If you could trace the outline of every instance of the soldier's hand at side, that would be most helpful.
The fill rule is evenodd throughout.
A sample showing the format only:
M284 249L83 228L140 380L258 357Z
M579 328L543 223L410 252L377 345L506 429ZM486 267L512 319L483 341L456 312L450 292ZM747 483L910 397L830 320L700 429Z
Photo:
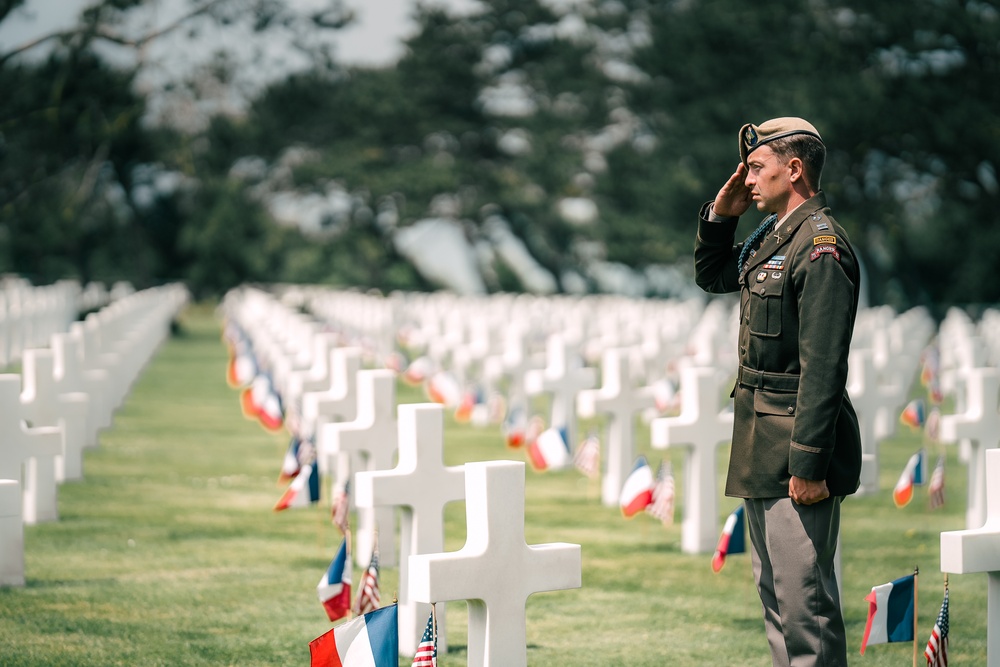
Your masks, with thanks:
M725 217L737 217L743 214L750 206L752 202L752 193L750 188L746 186L747 168L741 162L735 171L719 191L714 201L713 210L717 215Z
M810 480L794 476L791 476L789 484L789 496L798 504L810 505L821 501L831 496L825 480Z

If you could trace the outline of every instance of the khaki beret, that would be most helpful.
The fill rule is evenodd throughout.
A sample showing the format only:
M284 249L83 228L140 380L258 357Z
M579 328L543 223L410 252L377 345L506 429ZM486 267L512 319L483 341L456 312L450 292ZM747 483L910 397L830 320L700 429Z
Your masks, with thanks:
M739 132L740 153L743 164L747 163L748 156L752 151L761 146L777 139L797 134L806 134L811 135L822 141L818 132L813 125L801 118L793 117L783 117L769 120L758 126L751 123L744 125Z

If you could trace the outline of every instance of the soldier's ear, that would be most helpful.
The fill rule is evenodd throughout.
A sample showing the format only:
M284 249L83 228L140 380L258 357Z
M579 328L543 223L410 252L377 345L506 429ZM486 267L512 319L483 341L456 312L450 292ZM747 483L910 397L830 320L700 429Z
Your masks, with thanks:
M806 180L803 162L799 157L791 157L786 166L789 170L789 175L790 181L794 183L800 179Z

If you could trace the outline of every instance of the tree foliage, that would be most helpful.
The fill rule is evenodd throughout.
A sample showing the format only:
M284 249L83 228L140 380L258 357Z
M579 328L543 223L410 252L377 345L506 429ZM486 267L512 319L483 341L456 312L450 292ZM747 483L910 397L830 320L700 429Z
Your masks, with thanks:
M205 128L189 135L143 124L144 96L135 92L134 73L115 70L93 55L92 43L114 34L118 19L139 0L107 1L88 13L81 29L59 37L64 47L39 64L0 56L0 86L20 93L0 99L0 268L44 281L62 277L188 280L197 293L218 293L241 281L306 281L387 289L429 287L391 246L391 229L439 213L444 199L473 241L488 239L491 216L501 215L538 261L557 276L570 269L583 274L594 255L640 269L651 264L690 264L695 210L718 189L738 161L736 131L742 124L790 114L806 117L820 129L829 148L823 186L865 260L872 301L902 308L1000 301L1000 283L990 279L1000 245L1000 227L991 223L998 205L997 157L1000 153L1000 11L994 2L918 0L775 0L766 7L727 0L590 2L569 15L537 0L487 0L478 13L457 17L433 6L417 6L415 30L398 65L384 68L349 68L319 57L313 70L291 75L256 95L242 115L215 116ZM261 184L234 174L234 166L249 158L262 160L272 175L289 155L305 148L312 158L281 167L280 187L303 196L343 191L352 208L312 237L271 219ZM563 197L590 197L601 213L595 225L571 225L556 212ZM250 9L262 34L288 19L288 8L281 0L257 0ZM220 0L192 5L225 23L234 5ZM150 195L149 181L179 174L181 185ZM517 285L517 278L502 265L491 284L496 290ZM312 17L318 29L344 25L343 6L335 18ZM0 21L19 2L0 3Z

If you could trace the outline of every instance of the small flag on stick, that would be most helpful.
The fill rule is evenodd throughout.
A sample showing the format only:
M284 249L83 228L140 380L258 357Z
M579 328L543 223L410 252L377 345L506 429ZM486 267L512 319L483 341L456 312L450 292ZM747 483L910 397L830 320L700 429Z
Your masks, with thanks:
M292 508L306 507L318 501L320 496L319 485L319 472L311 462L301 468L284 493L274 506L274 512Z
M637 460L633 469L624 482L620 495L620 506L622 513L626 518L630 518L647 507L652 501L652 492L654 483L652 470L644 456L640 456Z
M924 652L928 667L947 667L948 663L949 604L949 592L947 584L947 574L943 601L939 614Z
M652 503L646 507L646 512L660 520L664 526L672 525L674 521L675 487L672 465L669 461L661 461L657 474L656 484L652 493Z
M576 468L583 474L592 479L596 477L600 470L600 443L596 432L591 432L579 445L575 453L573 461Z
M911 574L888 583L873 587L866 599L869 603L868 617L861 647L862 656L868 645L899 642L914 641L914 622L916 602L916 574Z
M712 570L717 573L723 568L726 557L731 554L745 553L745 510L744 505L740 504L727 519L712 559Z
M354 610L354 614L361 615L379 608L380 604L379 572L378 551L377 546L373 553L369 566L363 575L359 584L359 589L358 596Z
M437 640L434 619L434 613L432 609L414 657L411 667L436 667L437 647Z
M931 476L928 487L930 509L936 509L944 505L945 499L945 459L944 455L939 455L935 468Z
M335 627L309 643L311 662L309 667L343 667L356 664L377 667L398 667L398 628L397 605L390 605L355 618Z
M922 449L910 457L893 491L893 498L895 505L899 508L905 507L911 501L913 494L913 485L923 485L926 465L924 461L926 456L925 451Z
M349 613L351 605L352 568L348 546L347 537L345 537L335 557L317 585L317 595L327 613L329 621L336 621Z

